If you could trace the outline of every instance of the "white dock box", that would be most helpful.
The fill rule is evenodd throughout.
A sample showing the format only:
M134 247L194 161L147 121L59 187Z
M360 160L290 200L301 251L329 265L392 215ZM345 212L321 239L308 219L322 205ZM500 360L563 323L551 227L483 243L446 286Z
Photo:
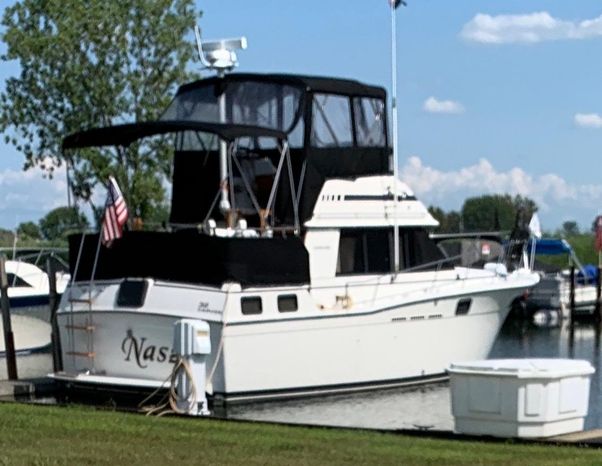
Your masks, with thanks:
M590 383L590 376L596 371L588 361L563 359L505 359L455 363L450 366L452 409L455 425L455 431L459 433L508 437L545 437L583 430L585 416L587 415Z

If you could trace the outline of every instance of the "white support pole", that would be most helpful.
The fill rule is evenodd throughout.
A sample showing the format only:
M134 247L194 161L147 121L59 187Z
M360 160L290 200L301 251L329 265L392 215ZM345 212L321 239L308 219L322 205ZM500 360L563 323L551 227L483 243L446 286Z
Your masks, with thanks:
M228 188L228 168L227 145L225 141L220 138L219 143L219 157L220 179L221 198L219 204L219 209L227 218L231 207L230 207ZM220 124L226 123L226 101L225 90L220 95L218 99ZM218 75L223 78L223 72Z
M397 79L396 34L396 8L394 2L391 2L391 62L392 84L392 129L393 139L392 143L393 161L393 174L394 180L393 195L394 209L393 207L394 223L394 273L397 274L400 269L399 252L400 248L399 241L399 234L397 210L398 198L398 191L397 187L398 183L398 133L397 110Z

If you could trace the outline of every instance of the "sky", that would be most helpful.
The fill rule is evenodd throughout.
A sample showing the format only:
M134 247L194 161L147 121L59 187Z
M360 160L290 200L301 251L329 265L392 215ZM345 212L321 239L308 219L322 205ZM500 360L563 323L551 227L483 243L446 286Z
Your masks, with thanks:
M601 1L531 0L408 0L408 6L397 9L398 54L399 158L400 176L425 203L457 211L465 198L476 195L505 193L529 196L538 203L543 229L553 230L566 220L575 220L585 229L602 210L602 173L599 160L602 147L602 59L602 5ZM301 2L269 0L199 0L198 7L204 12L199 22L206 39L247 36L249 48L239 53L239 71L300 73L352 78L391 89L390 50L390 11L387 0L305 0ZM67 203L63 171L52 180L43 179L39 171L22 172L23 157L0 139L0 227L12 228L21 221L40 219L48 209ZM8 76L19 75L18 63L2 63L0 70L0 89ZM0 11L13 2L0 0Z

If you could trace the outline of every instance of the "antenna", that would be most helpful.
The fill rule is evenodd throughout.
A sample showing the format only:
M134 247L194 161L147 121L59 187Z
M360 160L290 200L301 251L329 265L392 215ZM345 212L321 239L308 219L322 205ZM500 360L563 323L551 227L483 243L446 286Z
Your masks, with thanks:
M218 75L223 76L226 71L231 71L234 67L238 66L238 60L235 51L247 49L247 41L246 37L234 38L203 42L201 38L201 29L195 24L195 34L199 59L205 68L217 71Z

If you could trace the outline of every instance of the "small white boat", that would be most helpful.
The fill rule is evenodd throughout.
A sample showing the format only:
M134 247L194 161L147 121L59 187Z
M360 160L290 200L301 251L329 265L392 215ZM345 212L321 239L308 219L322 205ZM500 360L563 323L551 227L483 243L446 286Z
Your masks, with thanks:
M51 332L49 302L49 281L47 273L35 265L21 260L7 260L5 264L9 287L8 292L10 306L12 330L17 354L24 354L42 350L49 347L51 340ZM65 289L69 280L69 275L58 271L56 276L58 298ZM0 356L4 355L5 347L2 322L0 322Z
M579 316L591 316L594 312L597 295L596 288L594 284L596 270L591 266L583 266L567 241L563 239L546 239L539 240L536 244L536 255L556 256L563 255L567 257L568 261L576 266L576 272L574 292L574 298L575 314ZM553 310L558 312L560 318L569 318L571 313L570 284L570 273L568 269L552 271L540 270L541 280L530 292L526 301L527 308L533 313L542 310Z
M21 315L14 315L11 319L12 330L14 336L15 352L18 354L27 354L47 349L51 343L51 325L37 318ZM5 356L5 342L3 336L4 329L2 321L0 319L0 357Z
M35 265L24 261L16 260L8 260L6 263L6 270L9 287L8 290L11 312L14 315L24 315L44 320L48 322L50 317L48 306L49 302L49 282L47 273ZM63 293L69 281L69 274L58 272L56 276L57 292L59 296Z

